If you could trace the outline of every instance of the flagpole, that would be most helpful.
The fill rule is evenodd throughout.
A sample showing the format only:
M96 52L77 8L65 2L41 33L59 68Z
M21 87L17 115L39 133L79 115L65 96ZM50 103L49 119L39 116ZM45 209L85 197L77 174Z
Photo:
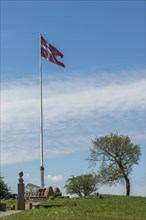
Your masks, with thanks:
M40 36L40 97L41 101L40 105L41 103L40 110L40 167L41 183L41 188L44 188L44 170L43 155L43 102L42 87L42 63L41 48L41 33Z

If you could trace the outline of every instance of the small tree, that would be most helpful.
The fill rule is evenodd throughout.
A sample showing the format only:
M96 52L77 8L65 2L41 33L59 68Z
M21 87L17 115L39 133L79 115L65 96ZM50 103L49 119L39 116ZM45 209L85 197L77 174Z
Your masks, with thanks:
M25 191L28 192L36 192L40 187L31 183L28 183L25 187Z
M89 195L97 190L97 177L91 174L87 174L78 176L75 177L73 176L66 181L65 189L66 189L67 194L77 194L80 198L83 194L85 196Z
M90 151L90 157L88 158L90 165L91 166L95 166L98 161L100 165L98 176L103 184L111 184L119 182L123 180L125 181L126 185L126 195L129 196L130 194L130 182L129 175L131 174L133 165L138 163L141 154L139 145L135 145L133 144L128 136L120 135L111 133L110 135L102 136L104 137L95 138L95 140L93 140L93 147Z
M10 195L10 187L8 187L8 186L4 181L4 177L0 176L0 199L4 198Z

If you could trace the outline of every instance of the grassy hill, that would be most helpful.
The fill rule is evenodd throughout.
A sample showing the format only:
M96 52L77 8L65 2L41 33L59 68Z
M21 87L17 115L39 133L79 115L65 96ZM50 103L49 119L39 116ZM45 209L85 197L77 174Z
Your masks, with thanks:
M5 219L12 220L50 220L146 220L146 198L142 197L137 197L115 196L107 195L100 199L97 198L89 197L66 199L59 199L51 200L47 202L43 202L41 207L37 209L27 210L23 212L7 217L0 218L3 220L7 220Z

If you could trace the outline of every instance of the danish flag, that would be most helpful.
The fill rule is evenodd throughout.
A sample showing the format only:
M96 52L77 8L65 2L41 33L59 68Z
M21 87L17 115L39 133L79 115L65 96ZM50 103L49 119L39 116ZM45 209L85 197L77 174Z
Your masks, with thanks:
M63 62L58 61L56 57L59 56L61 58L63 58L64 55L58 50L53 46L50 44L41 36L41 56L47 59L48 59L53 63L59 65L63 67L65 67L65 64L61 63Z

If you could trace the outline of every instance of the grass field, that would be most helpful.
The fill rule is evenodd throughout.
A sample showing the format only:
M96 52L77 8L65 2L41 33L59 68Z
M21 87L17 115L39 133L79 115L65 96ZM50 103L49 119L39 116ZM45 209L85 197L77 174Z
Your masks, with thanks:
M92 198L83 198L61 199L57 199L42 203L41 207L37 209L27 210L23 212L7 217L0 218L3 220L41 220L146 220L146 198L142 197L137 197L115 196L106 196L102 199ZM10 202L6 204L10 207ZM51 207L44 207L49 205ZM71 206L76 205L77 206Z

